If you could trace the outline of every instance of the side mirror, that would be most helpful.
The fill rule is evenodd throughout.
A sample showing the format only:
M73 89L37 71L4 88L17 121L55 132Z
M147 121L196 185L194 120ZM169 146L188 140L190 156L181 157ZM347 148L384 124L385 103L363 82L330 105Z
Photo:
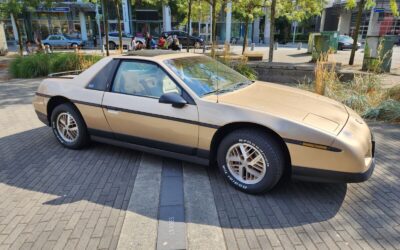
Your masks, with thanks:
M180 108L184 107L187 103L187 102L182 96L177 93L173 92L169 93L167 93L162 95L159 99L159 103L172 104L172 106L176 108Z

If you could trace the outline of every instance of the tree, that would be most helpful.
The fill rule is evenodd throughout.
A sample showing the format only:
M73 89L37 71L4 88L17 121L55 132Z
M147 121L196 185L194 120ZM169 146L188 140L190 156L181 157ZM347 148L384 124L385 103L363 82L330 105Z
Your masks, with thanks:
M255 18L263 14L262 8L265 6L266 0L238 0L233 2L233 10L237 16L239 16L244 19L245 23L244 32L244 38L242 50L242 54L244 53L247 45L248 27L250 22L253 22Z
M300 22L307 19L311 16L320 15L326 0L322 0L318 1L314 0L295 0L291 1L285 0L269 0L270 10L270 31L269 58L269 62L273 62L273 48L274 44L275 24L275 19L279 17L284 17L290 21L295 21Z
M104 21L104 25L105 39L105 43L106 55L108 56L110 55L109 50L109 44L108 27L108 1L106 0L101 0L102 2L103 15Z
M212 22L211 27L212 25L212 30L211 34L212 38L212 43L211 54L214 58L215 54L215 46L217 45L216 32L216 25L218 14L217 16L218 11L221 8L225 6L228 0L206 0L207 4L208 2L212 8L212 15L211 13Z
M8 0L0 3L0 15L4 16L3 17L3 18L7 18L10 16L14 19L18 37L19 53L21 56L23 53L23 44L20 25L18 21L18 17L25 11L28 11L29 8L33 8L38 6L40 1L36 0Z
M187 52L189 52L190 37L191 23L191 18L192 4L193 0L188 0L188 6L187 23L187 39L186 43L187 47Z
M277 0L272 0L271 6L270 17L270 32L269 51L269 57L268 61L271 62L273 61L274 43L275 28L276 4Z
M355 30L353 34L353 44L349 61L349 65L353 65L354 64L355 52L357 49L358 36L360 28L362 13L364 9L369 9L373 8L376 4L377 0L360 0L358 4L358 13L357 13ZM399 16L399 13L397 4L396 0L390 0L390 7L394 16ZM348 0L346 4L346 8L349 9L354 9L356 6L357 8L357 4L356 0Z
M120 7L119 7L121 3L120 4L120 0L115 0L116 10L118 25L119 44L119 50L121 54L123 51L122 34L122 28L120 12Z

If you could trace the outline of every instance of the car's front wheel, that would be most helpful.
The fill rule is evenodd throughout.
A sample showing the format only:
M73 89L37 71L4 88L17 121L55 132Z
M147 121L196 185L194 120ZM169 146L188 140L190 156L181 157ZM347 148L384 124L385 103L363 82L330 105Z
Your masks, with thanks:
M58 106L54 109L51 115L51 122L53 131L56 137L60 143L64 146L68 148L75 149L79 149L87 145L89 141L89 138L86 126L82 117L79 112L73 105L69 103L65 103Z
M284 166L284 157L281 146L274 136L272 136L265 132L260 130L241 129L232 132L223 139L218 148L217 156L217 160L220 171L226 178L231 185L247 193L261 193L272 189L278 182L283 174Z

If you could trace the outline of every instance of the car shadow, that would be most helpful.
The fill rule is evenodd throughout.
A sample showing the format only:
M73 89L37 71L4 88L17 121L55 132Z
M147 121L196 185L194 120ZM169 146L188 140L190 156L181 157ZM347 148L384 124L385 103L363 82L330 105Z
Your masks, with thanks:
M63 147L58 143L48 127L42 127L0 138L0 183L31 191L51 194L58 197L43 203L49 205L58 205L72 203L82 200L86 200L101 205L126 210L129 202L128 190L133 188L134 182L139 164L140 152L98 143L94 143L89 147L83 150L70 150ZM237 225L220 222L222 227L261 228L282 228L314 223L328 220L336 215L346 195L347 186L343 184L322 184L286 181L281 182L270 192L260 195L249 195L235 189L227 183L215 168L205 167L209 177L219 218L237 218L242 222ZM257 225L245 222L250 218L255 216L259 219ZM192 223L205 223L200 220Z
M236 218L241 222L242 228L254 228L254 223L246 221L246 217L251 218L255 217L262 228L278 228L295 227L329 220L335 216L341 208L347 191L347 185L343 183L336 184L303 182L293 180L286 178L279 182L275 188L267 193L256 195L245 194L231 186L223 178L216 169L209 169L208 171L212 185L218 213L224 215L229 223L224 227L229 227L230 222ZM243 222L243 214L246 215Z

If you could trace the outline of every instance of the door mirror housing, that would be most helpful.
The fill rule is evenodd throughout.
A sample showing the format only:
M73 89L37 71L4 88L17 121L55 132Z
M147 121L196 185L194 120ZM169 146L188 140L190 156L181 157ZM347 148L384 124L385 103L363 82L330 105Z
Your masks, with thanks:
M187 103L187 102L182 96L177 93L173 92L169 93L166 93L162 95L159 99L159 103L172 104L172 106L176 108L180 108L184 107Z

